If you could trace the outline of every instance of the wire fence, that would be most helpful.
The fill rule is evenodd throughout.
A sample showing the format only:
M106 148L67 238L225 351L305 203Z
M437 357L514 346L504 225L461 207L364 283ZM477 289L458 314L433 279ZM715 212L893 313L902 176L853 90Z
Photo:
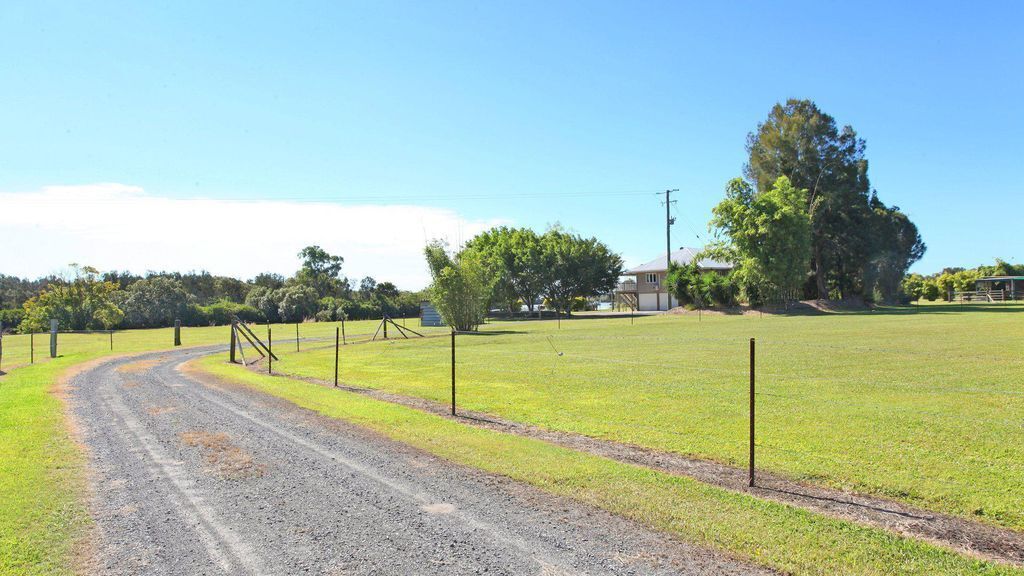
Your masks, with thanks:
M1010 508L1024 506L1024 493L1018 491L994 505L991 499L1024 476L1024 356L1011 353L981 353L940 342L940 352L862 342L833 344L775 334L756 340L756 449L758 465L796 478L924 501L984 502L1004 517L1016 517ZM585 321L574 322L572 330L552 328L553 320L538 320L529 325L513 322L488 326L480 333L456 336L455 381L459 408L532 425L742 466L748 459L749 393L748 338L706 332L630 331L628 318L620 331L588 331ZM338 351L341 383L449 404L452 344L442 331L421 338L353 342ZM334 342L325 342L297 353L283 347L274 372L331 381L335 367Z
M876 336L851 338L757 330L757 316L742 325L757 335L755 390L755 449L759 466L801 479L925 501L949 500L956 506L977 507L1024 525L1024 491L1011 489L1024 474L1024 334L1016 334L1000 347L979 349L963 338L940 339L922 350ZM651 319L626 319L608 322L539 320L502 322L484 326L480 333L456 335L454 373L459 408L545 428L742 466L747 464L749 445L749 339L738 330L719 331L706 321L679 329L659 327ZM417 319L407 319L405 324L424 335L405 338L394 328L384 340L379 321L347 322L343 338L340 322L249 326L264 341L272 331L273 364L264 361L249 342L238 341L239 349L256 369L332 382L336 369L342 384L449 404L452 384L452 342L448 328L419 327ZM123 351L139 346L135 332L58 333L58 353ZM49 334L4 335L0 370L49 359ZM183 345L228 344L231 327L182 328ZM146 336L169 347L173 331L165 329Z

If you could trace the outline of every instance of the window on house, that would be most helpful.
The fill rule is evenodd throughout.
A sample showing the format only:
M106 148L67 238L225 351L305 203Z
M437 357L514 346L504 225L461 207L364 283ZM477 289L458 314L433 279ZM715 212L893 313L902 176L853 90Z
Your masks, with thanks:
M648 284L655 285L659 284L658 283L658 278L656 273L648 273L646 279Z

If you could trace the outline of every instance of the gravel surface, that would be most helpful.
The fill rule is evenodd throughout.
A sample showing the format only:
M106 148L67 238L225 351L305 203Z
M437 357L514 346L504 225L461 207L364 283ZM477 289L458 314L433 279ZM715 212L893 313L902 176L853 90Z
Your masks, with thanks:
M71 409L90 457L93 515L97 523L91 570L99 574L507 574L752 574L768 572L707 549L681 543L630 521L502 478L459 466L353 426L319 416L268 395L183 374L175 367L205 350L192 349L111 361L80 373L68 384Z

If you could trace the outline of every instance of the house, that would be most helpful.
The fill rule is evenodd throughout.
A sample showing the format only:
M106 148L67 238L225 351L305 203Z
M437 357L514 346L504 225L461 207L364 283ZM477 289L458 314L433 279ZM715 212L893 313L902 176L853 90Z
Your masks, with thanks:
M667 274L666 257L662 255L650 262L626 271L624 275L633 277L620 283L616 290L616 303L642 311L668 310L678 305L676 299L667 292L665 278ZM690 265L701 250L694 248L682 247L672 252L671 257L673 262L679 265ZM732 264L706 259L697 261L698 269L716 271L725 274L733 268Z

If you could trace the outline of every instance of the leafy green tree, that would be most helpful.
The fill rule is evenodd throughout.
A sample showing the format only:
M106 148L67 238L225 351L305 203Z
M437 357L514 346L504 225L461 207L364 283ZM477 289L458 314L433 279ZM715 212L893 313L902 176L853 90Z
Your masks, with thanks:
M550 268L541 238L533 230L526 228L511 228L502 226L494 228L477 235L467 245L465 249L479 251L495 282L492 300L506 308L512 315L518 310L520 301L526 305L529 311L533 312L537 300L544 292L549 280Z
M298 255L303 261L302 267L296 275L296 281L301 284L305 284L311 286L317 294L318 298L333 295L341 295L342 287L342 282L339 277L344 261L342 257L330 254L319 246L313 245L302 249Z
M19 326L21 332L49 330L50 320L57 319L62 330L110 329L119 324L125 315L115 301L115 295L118 291L118 284L101 280L98 272L94 267L71 264L69 273L63 277L51 281L42 292L24 303L24 317Z
M275 290L283 287L285 283L285 279L282 275L270 272L264 272L255 276L251 282L254 286L266 288L270 290Z
M864 290L859 275L871 258L872 245L872 213L869 203L870 185L867 174L868 163L864 155L865 145L850 125L839 129L834 119L823 112L812 101L791 99L785 103L774 105L766 121L758 125L757 130L748 136L747 149L750 156L743 172L759 193L770 190L780 176L787 176L794 188L807 191L808 212L811 220L812 253L809 267L813 274L813 292L820 298L828 298L832 291L846 296Z
M556 229L551 229L541 237L542 252L541 256L547 264L548 268L545 276L544 297L559 310L567 314L571 314L571 303L576 298L587 298L607 293L615 287L622 272L623 261L621 257L595 238L585 238Z
M279 297L278 308L278 315L283 322L301 322L308 318L314 317L318 310L319 299L317 293L312 287L301 285L293 285L274 292Z
M926 248L916 226L898 207L886 207L874 194L871 201L873 216L871 228L873 233L873 255L863 274L866 291L870 292L874 300L888 302L896 300L900 295L902 281L909 267L923 256Z
M278 311L278 304L282 298L280 292L283 288L275 289L262 285L257 285L252 288L247 295L245 301L245 305L256 309L261 315L263 320L270 322L280 322L280 317Z
M726 198L713 208L712 224L728 238L729 259L738 264L738 268L745 270L745 278L750 282L756 279L765 283L761 288L761 293L772 292L789 293L797 290L804 284L807 274L807 264L811 257L811 224L807 208L807 191L794 188L787 177L779 176L772 186L757 194L750 184L739 178L731 180L726 187Z
M926 279L921 274L913 273L906 276L902 283L901 289L904 294L913 301L920 300L924 295Z
M425 248L425 255L433 281L427 292L432 303L444 321L456 331L475 331L482 323L486 315L488 301L492 290L491 279L479 253L474 251L465 251L454 256L449 255L444 244L435 240Z
M126 325L145 328L171 326L177 318L188 323L192 316L190 306L194 303L194 299L185 289L179 280L163 276L152 276L133 283L123 293L122 307L124 311Z

